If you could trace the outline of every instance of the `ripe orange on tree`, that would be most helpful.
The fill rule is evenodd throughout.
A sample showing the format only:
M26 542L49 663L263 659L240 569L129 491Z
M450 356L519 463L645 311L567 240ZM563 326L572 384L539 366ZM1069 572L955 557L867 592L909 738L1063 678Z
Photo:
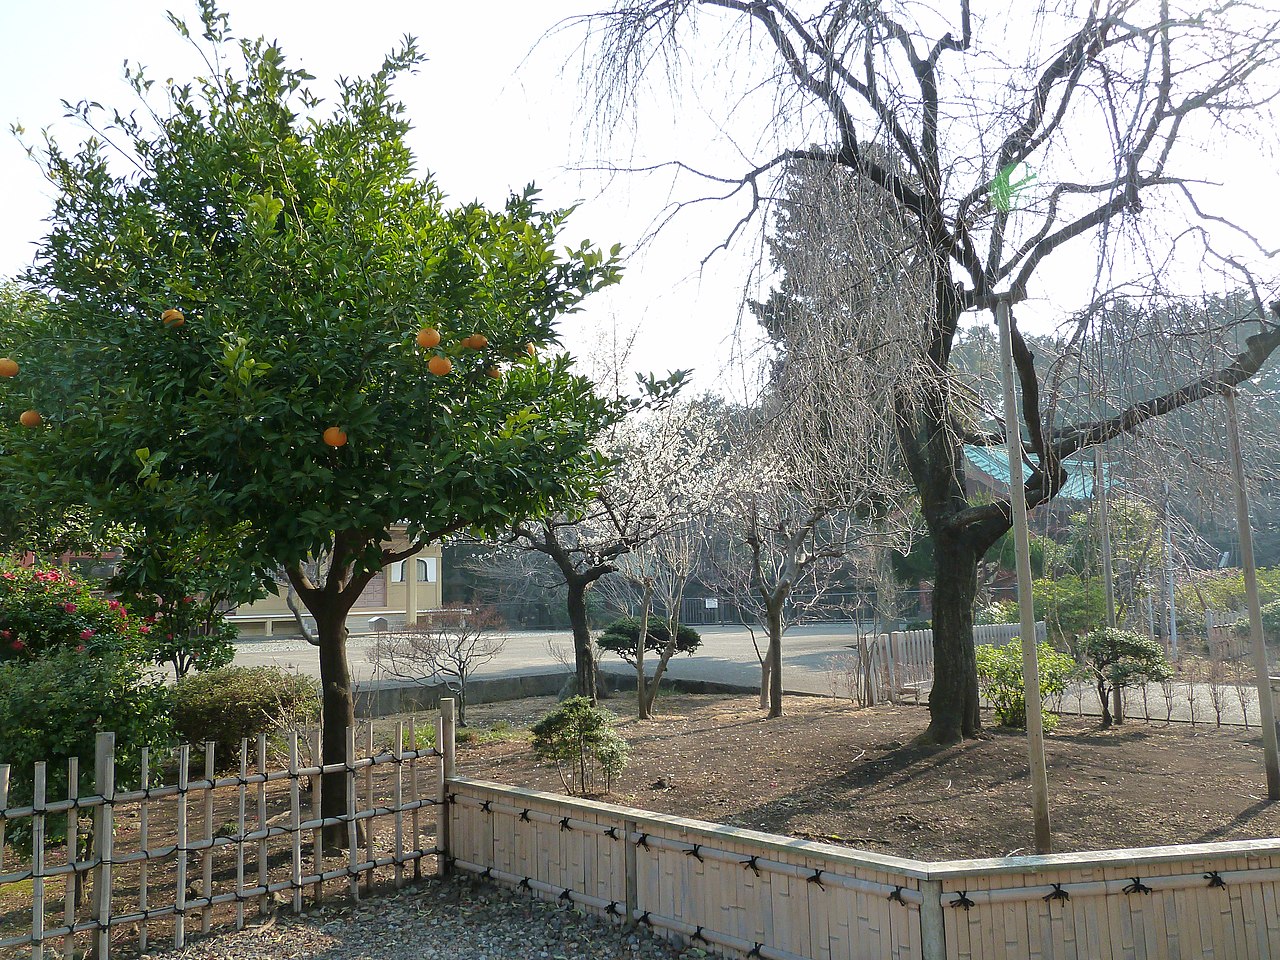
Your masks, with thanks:
M326 444L332 447L341 447L347 444L347 435L339 426L330 426L323 432L323 439Z
M497 379L501 379L503 374L500 368L496 367L492 367L487 370L487 374L490 378Z
M526 351L529 356L532 357L536 356L536 348L532 342L528 342L526 345Z
M452 362L447 357L439 355L434 355L428 362L428 370L433 374L437 376L443 376L449 374L452 369Z
M41 415L36 410L26 410L19 416L19 421L24 427L33 428L39 426L42 421Z
M0 377L9 378L16 376L19 371L19 365L9 357L0 358Z
M462 346L476 350L481 350L488 346L488 339L485 335L478 333L473 333L462 341Z
M416 342L421 348L428 349L438 346L441 341L441 334L434 328L425 327L420 329L416 336Z
M185 316L180 310L170 308L164 311L161 316L162 323L167 327L174 328L182 326L185 322Z

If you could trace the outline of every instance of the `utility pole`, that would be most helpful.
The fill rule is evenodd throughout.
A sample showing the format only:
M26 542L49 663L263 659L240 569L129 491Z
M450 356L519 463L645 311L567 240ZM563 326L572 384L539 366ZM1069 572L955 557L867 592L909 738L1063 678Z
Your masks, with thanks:
M1048 801L1047 772L1043 739L1042 706L1038 674L1037 641L1032 593L1027 511L1022 466L1021 421L1014 384L1010 307L1007 294L997 298L996 315L1000 338L1007 450L1010 478L1009 482L1014 531L1023 661L1024 694L1036 853L1051 853L1051 827Z
M1270 666L1265 647L1252 539L1250 514L1240 445L1234 388L1228 387L1223 393L1226 404L1228 440L1233 469L1240 550L1249 612L1251 640L1263 737L1268 798L1273 801L1280 798L1280 761L1277 754L1277 736L1270 684Z
M1167 480L1164 484L1165 500L1164 504L1165 538L1165 569L1168 598L1168 634L1170 646L1170 659L1175 663L1179 660L1175 587L1175 570L1173 550L1171 513L1169 499L1169 485Z
M1107 627L1115 630L1117 624L1109 517L1109 510L1105 476L1105 466L1102 447L1098 445L1095 449L1095 490L1098 506L1100 528ZM1123 710L1122 687L1117 683L1112 690L1112 713L1116 725L1123 723Z

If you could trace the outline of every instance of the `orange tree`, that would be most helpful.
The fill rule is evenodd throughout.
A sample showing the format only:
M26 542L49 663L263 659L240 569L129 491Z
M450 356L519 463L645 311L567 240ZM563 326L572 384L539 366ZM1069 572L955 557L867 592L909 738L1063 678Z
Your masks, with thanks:
M541 211L531 187L496 211L474 204L449 209L430 176L415 174L404 107L389 92L394 80L421 60L411 38L367 78L340 80L332 104L323 104L274 43L235 39L224 14L203 3L200 38L174 18L178 31L203 52L209 71L192 82L155 84L138 69L125 70L142 108L106 113L95 103L73 108L93 134L72 152L48 141L39 152L59 196L26 283L51 298L45 312L0 338L0 353L18 362L18 375L0 381L0 494L57 496L148 529L245 528L239 559L261 574L281 567L316 622L324 705L323 760L341 763L353 707L345 622L353 603L379 569L454 531L496 529L582 495L597 473L591 441L615 412L554 350L555 319L619 275L617 253L554 245L568 211ZM325 817L340 814L344 792L332 778L322 791ZM409 545L390 546L391 527L407 527ZM39 426L22 427L19 416L29 408L41 414Z

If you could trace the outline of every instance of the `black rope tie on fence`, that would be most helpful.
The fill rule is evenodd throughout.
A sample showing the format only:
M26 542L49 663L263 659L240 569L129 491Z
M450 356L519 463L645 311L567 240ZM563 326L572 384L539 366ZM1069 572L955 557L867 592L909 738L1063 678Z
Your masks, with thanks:
M690 940L691 942L698 941L709 944L711 942L703 935L703 926L697 926L695 932L691 935Z
M967 912L976 905L974 901L967 897L967 890L958 891L957 897L948 905L954 908L962 908Z
M605 835L611 839L618 840L618 832L617 827L611 826L604 831Z
M763 956L761 952L764 943L756 942L747 954L747 958L755 957L759 958Z
M648 843L648 833L642 833L636 841L636 847L642 847L648 851L652 851Z
M815 884L825 891L825 887L822 882L821 878L824 871L820 869L815 869L814 873L806 879L806 883Z
M477 876L482 880L487 880L491 879L492 875L492 867L487 867Z
M520 821L525 822L531 822L530 815L530 810L526 808L527 809L522 810L519 816Z
M445 799L445 803L448 805L452 805L456 803L456 793L447 793Z
M686 856L690 856L700 862L705 862L700 852L701 846L700 844L694 844L691 849L684 851Z
M1213 888L1226 888L1226 882L1217 871L1212 871L1204 875L1204 879L1208 882L1208 887Z
M566 816L559 820L559 827L561 831L570 831L573 829L570 822L570 817Z
M751 856L748 860L739 861L744 868L752 870L757 878L762 874L757 864L758 856Z
M888 901L894 901L904 906L906 903L902 895L903 887L899 885L894 887L893 891L888 894Z
M1052 883L1053 890L1049 893L1043 896L1042 900L1047 903L1056 900L1065 902L1070 900L1070 894L1062 888L1061 883Z
M647 926L652 926L652 922L650 918L650 911L644 911L637 919L638 922Z
M531 891L532 889L530 881L530 878L526 876L521 879L516 887Z
M567 905L572 905L573 901L571 888L564 888L558 898L560 901L565 901Z
M622 915L621 903L612 900L607 906L605 911L607 915L614 916Z
M1140 878L1134 877L1131 882L1122 889L1123 893L1130 895L1137 893L1148 894L1152 892L1151 888L1142 883Z
M492 800L484 800L480 805L480 810L485 813L492 813Z

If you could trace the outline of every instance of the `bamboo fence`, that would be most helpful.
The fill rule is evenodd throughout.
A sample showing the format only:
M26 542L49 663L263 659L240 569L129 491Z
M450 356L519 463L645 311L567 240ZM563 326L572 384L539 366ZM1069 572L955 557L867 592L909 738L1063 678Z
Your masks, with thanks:
M30 896L30 929L14 934L11 923L0 927L0 953L27 946L34 960L57 954L71 960L85 940L100 960L133 929L139 952L145 953L160 927L180 949L194 928L205 934L224 921L240 929L246 924L246 906L266 915L287 904L297 911L324 898L326 884L342 883L354 899L372 891L375 871L382 870L397 887L421 876L424 860L438 857L447 836L438 816L423 817L443 803L445 778L453 769L454 720L452 700L442 701L435 748L418 748L416 722L396 723L390 748L375 749L373 725L348 729L344 762L325 765L303 759L319 757L320 731L287 733L284 762L273 767L266 735L241 742L230 766L236 772L218 776L218 745L203 744L203 766L194 772L191 746L181 746L163 772L147 749L142 750L140 779L135 789L122 788L116 778L114 733L97 735L92 794L79 793L79 760L68 760L66 799L47 797L48 765L35 763L31 805L8 807L11 767L0 763L0 903L13 891ZM345 787L345 813L322 817L322 777L341 773ZM29 834L30 854L22 859L4 836L19 825ZM325 829L345 831L346 843L325 845ZM66 841L48 842L50 824L65 827ZM160 772L170 773L173 783L159 783ZM89 815L93 827L81 832Z

